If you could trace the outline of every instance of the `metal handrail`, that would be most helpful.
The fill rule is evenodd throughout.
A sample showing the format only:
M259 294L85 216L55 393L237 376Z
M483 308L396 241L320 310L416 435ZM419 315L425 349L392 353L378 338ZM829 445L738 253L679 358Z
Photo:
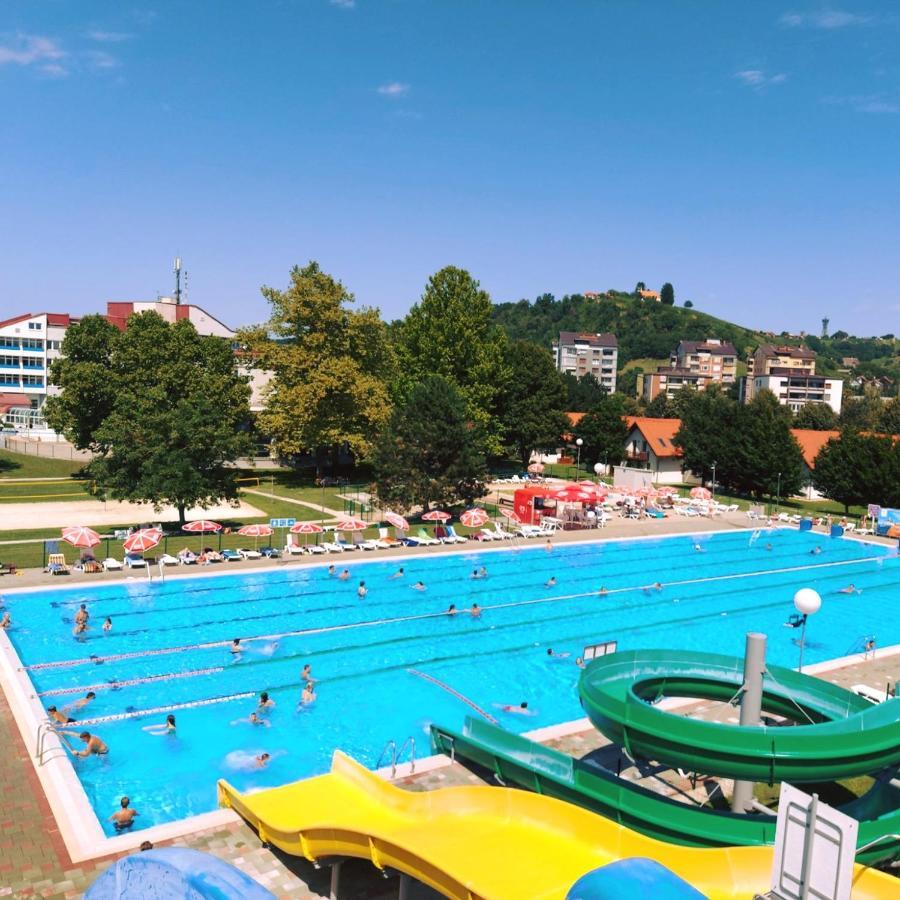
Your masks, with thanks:
M375 768L380 769L388 753L391 770L390 778L394 779L399 761L407 747L409 747L411 772L415 773L416 748L416 744L414 736L410 735L403 742L398 749L396 742L392 739L386 743L377 761Z
M61 750L65 756L65 751L63 747L52 747L48 749L45 745L47 736L56 733L55 725L51 722L41 722L38 727L36 735L35 758L39 767L45 763L44 755L55 750Z
M396 743L392 738L385 745L379 757L375 767L376 769L380 769L387 753L390 749L390 759L392 767L392 771L395 767L396 761Z

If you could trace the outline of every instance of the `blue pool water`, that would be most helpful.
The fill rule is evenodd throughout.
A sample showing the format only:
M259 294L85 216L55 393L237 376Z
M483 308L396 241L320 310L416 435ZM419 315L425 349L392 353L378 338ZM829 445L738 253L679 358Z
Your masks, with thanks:
M76 770L105 829L122 793L131 796L141 828L216 808L215 780L224 776L242 789L274 785L328 770L334 747L374 767L386 742L415 736L420 756L428 753L428 722L457 725L471 709L447 691L407 671L414 668L443 681L518 732L581 717L574 660L587 644L616 638L621 649L658 647L742 653L746 630L767 632L771 662L796 666L798 632L784 627L796 588L811 586L823 595L823 608L810 622L805 660L810 663L860 650L864 636L874 634L881 646L900 642L900 618L896 614L900 567L896 554L872 545L779 529L752 541L749 532L561 545L549 552L542 544L493 552L476 547L456 553L388 561L362 551L337 558L336 565L353 573L346 583L328 576L326 564L150 582L138 579L110 584L86 580L75 589L42 591L6 596L14 627L9 634L45 706L70 704L91 689L98 695L88 708L72 714L81 721L127 713L128 718L84 725L109 744L109 756L75 761ZM299 709L301 667L307 662L318 682L318 698L312 707ZM139 713L172 706L177 719L177 736L154 736L141 729L165 720L165 712ZM276 703L264 728L245 721L265 689ZM81 602L88 605L92 626L83 640L72 637L72 620ZM274 758L267 768L247 771L235 762L265 750ZM506 714L496 707L528 700L533 717ZM475 601L484 609L482 617L444 614L451 602L464 611ZM228 645L240 636L246 650L235 660ZM471 580L472 569L485 565L488 578ZM361 602L356 587L363 578L370 592ZM838 593L852 581L862 594ZM105 616L112 617L112 632L100 630ZM420 593L410 586L420 579L428 587ZM569 659L547 658L550 647ZM405 577L389 579L403 565Z

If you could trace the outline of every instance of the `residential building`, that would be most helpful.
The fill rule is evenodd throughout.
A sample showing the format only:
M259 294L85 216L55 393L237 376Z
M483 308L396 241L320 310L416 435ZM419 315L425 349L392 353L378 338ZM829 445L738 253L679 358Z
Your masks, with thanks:
M660 303L660 293L657 291L643 289L639 289L637 293L642 299L647 300L653 300Z
M52 361L60 355L60 347L66 330L71 323L77 321L67 314L42 312L36 314L28 313L0 322L0 389L3 403L0 412L5 423L14 427L39 430L45 427L41 411L47 396L57 391L49 383L49 368Z
M794 370L811 374L815 374L815 352L806 348L789 346L777 346L773 344L761 344L747 360L747 376L768 375L774 368Z
M652 482L664 484L696 483L696 478L689 472L682 471L682 452L674 443L674 438L681 425L681 419L666 419L643 417L626 417L626 423L628 430L625 440L625 463L630 467L651 471Z
M671 355L670 365L676 368L709 375L712 381L725 384L733 383L736 379L737 361L737 351L733 344L712 338L702 341L681 341Z
M689 387L702 392L714 380L710 374L672 366L659 367L655 373L644 373L638 376L638 393L647 404L661 394L670 399L684 387Z
M192 323L199 334L216 336L233 340L236 332L202 308L191 304L179 303L173 297L161 297L154 301L108 301L106 317L109 321L121 330L125 330L128 317L133 314L151 311L155 312L168 322L172 323L186 319Z
M748 373L741 383L741 400L748 403L762 390L770 390L778 399L781 404L788 406L795 412L810 402L828 404L836 413L840 413L842 400L843 381L815 374L815 353L807 348L762 344L748 360Z
M551 350L558 371L575 375L579 377L592 374L604 388L613 393L616 388L618 349L617 340L614 334L602 334L571 332L560 332L558 340L552 344Z

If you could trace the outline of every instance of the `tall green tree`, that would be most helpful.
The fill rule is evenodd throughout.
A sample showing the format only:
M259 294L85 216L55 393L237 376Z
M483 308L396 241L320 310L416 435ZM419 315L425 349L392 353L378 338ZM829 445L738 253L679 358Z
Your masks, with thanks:
M61 389L61 395L47 400L47 421L81 449L89 449L96 454L87 471L115 499L152 504L157 510L164 505L175 506L183 522L187 507L205 507L237 497L236 469L229 464L251 451L248 379L238 374L237 363L229 342L221 338L200 336L187 319L170 324L153 311L130 316L125 333L101 325L91 316L69 329L61 347L63 356L52 365L51 378Z
M900 444L887 437L860 434L850 429L844 429L839 438L832 438L821 449L815 459L811 476L814 487L826 497L842 504L848 513L851 505L865 506L870 503L891 507L900 506Z
M586 412L598 403L608 394L607 390L591 372L580 377L568 372L562 374L562 379L567 391L566 410L574 412Z
M625 456L625 440L628 430L624 420L625 410L622 396L615 394L611 394L604 398L584 415L574 430L575 439L582 438L581 461L590 467L599 462L608 466L618 465Z
M405 511L417 505L426 511L431 504L450 505L463 501L469 504L484 494L487 475L484 440L477 425L472 422L465 399L450 380L440 375L431 375L412 388L406 401L394 409L387 427L375 445L372 458L376 495L385 504Z
M849 428L858 431L877 431L880 425L883 408L883 401L880 392L872 386L866 386L862 396L845 398L842 405L840 420L841 429Z
M396 369L388 331L377 310L364 307L355 312L347 307L355 300L340 281L323 271L315 261L291 269L289 286L284 290L263 286L262 293L271 306L271 318L263 325L243 331L242 336L257 365L273 374L266 393L266 406L258 418L258 425L278 454L286 457L326 449L336 463L338 449L346 446L357 458L368 455L374 439L387 420L391 407L389 387Z
M674 306L675 302L675 294L673 285L667 281L663 285L660 291L660 302L665 305Z
M567 390L549 352L540 346L524 341L519 341L509 345L506 355L506 364L511 376L507 393L501 402L505 441L521 461L523 466L527 465L533 451L551 451L559 447L563 433L570 429L566 414Z
M733 457L733 443L737 438L738 404L723 394L717 386L712 386L702 392L679 391L680 398L686 401L681 410L681 425L673 440L674 444L682 450L683 465L704 483L712 479L712 470L715 463L717 481L724 484L730 484L735 474L735 463Z
M838 428L838 415L825 403L808 402L794 415L794 427L800 429L823 430L833 430Z
M500 406L510 375L505 361L506 335L492 320L492 304L489 296L466 270L448 266L431 276L420 301L412 307L400 326L398 348L403 376L402 394L408 394L410 388L430 374L440 374L455 384L467 403L470 417L479 427L492 454L499 454L503 447L503 426Z

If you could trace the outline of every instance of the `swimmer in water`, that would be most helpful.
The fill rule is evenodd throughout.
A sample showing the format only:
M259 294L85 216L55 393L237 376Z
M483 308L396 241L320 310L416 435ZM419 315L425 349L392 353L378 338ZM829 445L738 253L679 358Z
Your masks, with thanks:
M547 657L555 659L566 659L570 657L570 653L566 652L562 653L558 653L554 652L552 648L548 648L547 653Z
M73 724L76 720L59 711L56 706L48 706L47 711L48 715L54 724Z
M856 588L854 584L850 582L850 584L843 588L838 590L837 593L844 594L857 594L861 593L861 590Z
M528 708L528 701L523 701L518 705L508 705L495 704L495 706L504 712L527 716L532 716L536 714Z
M765 545L765 550L769 551L773 551L773 546L770 542Z
M347 581L350 577L350 573L349 569L344 569L338 576L338 580Z
M336 574L336 568L334 564L330 564L328 568L327 573L329 577L334 577Z
M271 761L272 755L266 752L260 752L240 750L236 750L228 753L225 758L224 762L226 767L235 771L251 771L263 768Z
M79 710L83 709L95 699L96 695L94 691L88 691L84 697L76 701L72 704L72 708Z
M87 631L88 627L86 621L76 623L72 632L74 636L80 635Z
M107 617L104 622L102 628L104 632L108 632L112 630L112 622L110 617Z
M316 698L316 694L312 682L307 682L301 695L301 705L308 706L315 702Z
M86 604L82 603L78 611L75 616L75 622L78 624L84 623L85 624L87 623L90 617L86 607Z
M256 712L252 712L248 717L234 720L230 723L232 726L241 723L247 723L254 726L271 727L271 723L266 719L259 716Z
M454 616L457 614L457 610L456 605L451 603L447 611L447 616Z
M555 576L553 576L547 580L544 585L546 588L550 588L556 586L557 580Z
M170 735L174 736L176 733L176 722L174 714L168 714L165 723L153 725L145 726L141 729L150 734L159 736L166 735Z
M405 573L403 567L401 567L395 572L389 576L388 580L395 580L404 577Z
M97 736L93 735L86 731L76 734L81 741L85 743L85 749L80 751L75 751L65 742L67 747L74 756L80 758L86 758L92 755L103 756L109 752L107 745ZM71 732L59 731L59 735L70 735L75 736L76 732Z
M811 555L818 555L822 553L822 548L818 546L815 546L810 552Z
M586 668L586 665L582 657L577 657L575 663L578 668L582 669Z
M700 544L696 542L693 546L693 549L697 552L705 552L705 548Z
M368 591L365 585L365 581L360 581L357 591L358 598L361 600L366 598Z
M257 710L260 712L274 709L276 705L274 700L271 699L266 691L262 691L260 695Z
M426 590L426 585L421 581L417 581L414 585L410 586L415 590L422 591Z
M239 657L243 649L240 646L240 638L234 638L230 648L231 655L235 657Z
M7 610L3 615L2 619L0 619L0 628L7 629L12 626L12 622L10 614Z
M470 615L474 618L481 617L482 611L480 607L479 607L477 603L473 603L470 609Z
M134 823L134 819L140 814L130 806L130 800L127 796L123 796L120 800L120 809L113 813L108 819L114 823L115 831L121 831L131 827Z
M255 757L255 760L259 768L264 768L268 764L271 759L271 754L264 752Z
M605 595L608 593L607 589L603 586L601 586L598 592L599 595Z
M478 571L478 578L488 578L488 570L483 565Z
M311 664L305 664L302 669L301 674L301 679L305 682L310 683L314 681L314 680L311 674Z
M548 539L546 542L545 547L545 551L550 552L554 550L552 540Z

